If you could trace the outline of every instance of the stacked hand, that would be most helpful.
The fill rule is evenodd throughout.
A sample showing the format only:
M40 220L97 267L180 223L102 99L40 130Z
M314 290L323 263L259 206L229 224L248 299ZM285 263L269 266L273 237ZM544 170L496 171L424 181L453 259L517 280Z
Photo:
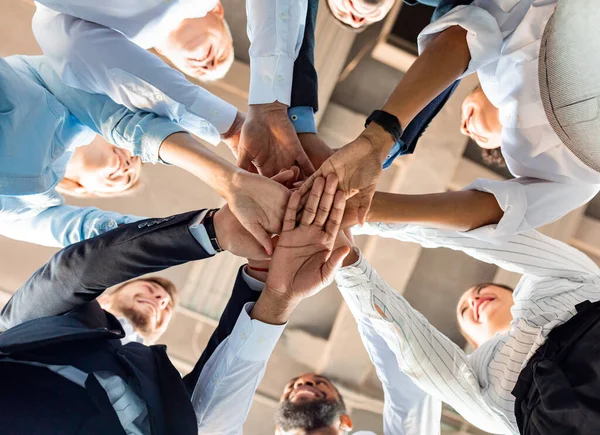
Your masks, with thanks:
M299 191L302 196L302 205L307 203L309 193L317 177L324 177L334 174L339 178L339 189L344 192L346 199L350 199L347 206L347 214L356 216L360 223L364 223L368 211L375 191L378 180L382 172L382 148L374 143L368 135L361 135L357 139L340 149L327 159L319 169L300 187Z
M309 175L314 172L314 168L303 149L287 114L287 106L278 102L267 104L251 105L246 119L241 130L241 135L236 154L238 159L238 167L254 173L257 169L260 174L270 177L278 173L281 169L290 167L297 164L305 175Z
M274 249L271 234L280 232L286 205L291 194L288 188L298 178L299 170L296 166L291 169L282 171L271 179L243 171L238 173L228 191L227 206L223 207L222 212L226 217L229 212L239 221L239 225L228 218L229 225L224 227L238 228L235 232L231 230L227 233L217 237L223 248L237 255L250 258L260 259L265 257L264 252L270 257Z
M348 248L344 246L334 251L334 246L340 227L341 220L344 213L345 199L342 192L337 191L337 177L331 174L326 180L321 177L316 179L298 225L296 219L301 197L297 191L291 196L287 206L281 234L274 253L266 285L266 290L287 300L297 301L313 295L332 282L335 272L348 252Z

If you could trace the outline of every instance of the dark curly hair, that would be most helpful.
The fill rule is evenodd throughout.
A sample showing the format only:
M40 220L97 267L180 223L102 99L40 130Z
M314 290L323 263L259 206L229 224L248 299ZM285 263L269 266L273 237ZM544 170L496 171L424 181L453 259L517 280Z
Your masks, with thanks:
M482 159L485 164L489 166L494 166L502 168L506 167L506 162L502 154L500 147L496 148L490 149L481 148L481 153Z

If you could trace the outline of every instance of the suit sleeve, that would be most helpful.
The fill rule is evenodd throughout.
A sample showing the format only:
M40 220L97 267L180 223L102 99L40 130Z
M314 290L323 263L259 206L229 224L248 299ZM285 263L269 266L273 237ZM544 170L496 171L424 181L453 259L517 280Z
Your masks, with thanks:
M189 231L188 227L199 212L190 212L162 219L152 219L124 225L114 230L70 246L60 251L52 257L50 261L32 275L24 285L11 298L0 314L0 329L7 329L23 322L42 317L63 314L95 299L110 287L130 279L191 261L205 258L209 256Z
M294 64L291 102L290 107L312 107L315 113L318 111L318 86L317 73L314 65L315 33L316 21L318 10L319 0L309 0L307 11L305 30L303 39L299 54Z
M251 289L242 276L243 265L239 271L233 289L232 294L220 318L218 326L212 335L200 358L191 372L182 379L191 396L197 383L200 375L205 365L214 353L217 348L231 333L246 303L251 302L256 302L261 293Z

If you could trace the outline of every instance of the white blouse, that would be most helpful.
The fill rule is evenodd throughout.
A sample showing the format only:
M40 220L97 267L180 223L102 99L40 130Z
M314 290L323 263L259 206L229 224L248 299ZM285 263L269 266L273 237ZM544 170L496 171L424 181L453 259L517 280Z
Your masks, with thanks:
M485 227L469 232L471 236L487 240L504 240L511 235L550 223L591 200L600 189L600 174L583 164L560 140L548 122L541 99L538 78L538 60L541 41L545 27L555 9L557 0L475 0L472 5L458 7L424 29L419 36L420 53L436 35L451 26L458 25L468 31L467 40L472 59L463 76L477 72L482 88L491 103L499 109L499 115L503 128L501 136L501 150L510 171L517 179L505 182L478 180L466 188L487 191L494 194L505 213L498 225Z

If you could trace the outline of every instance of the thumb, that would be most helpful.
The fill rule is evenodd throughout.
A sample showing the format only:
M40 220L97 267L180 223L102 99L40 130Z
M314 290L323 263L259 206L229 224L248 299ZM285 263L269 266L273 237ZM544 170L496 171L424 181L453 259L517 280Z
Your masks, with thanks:
M288 182L294 179L295 175L294 171L291 169L286 169L288 170L283 170L276 175L271 178L272 180L284 185Z
M350 252L351 248L347 246L343 246L338 248L333 251L330 257L327 261L323 266L323 276L325 280L330 281L333 277L336 272L341 266L344 259Z
M258 224L253 224L246 226L246 228L264 249L268 256L272 256L273 250L273 246L272 239L262 226Z
M240 149L237 161L237 166L249 172L253 172L252 167L254 166L252 162L252 158L247 151L243 148Z

